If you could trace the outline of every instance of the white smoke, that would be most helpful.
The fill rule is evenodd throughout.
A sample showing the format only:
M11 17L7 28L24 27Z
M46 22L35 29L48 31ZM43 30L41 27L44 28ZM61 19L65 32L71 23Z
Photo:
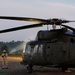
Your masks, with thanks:
M16 47L10 50L9 54L15 53L15 52L23 50L21 51L23 51L25 44L24 42L20 44Z

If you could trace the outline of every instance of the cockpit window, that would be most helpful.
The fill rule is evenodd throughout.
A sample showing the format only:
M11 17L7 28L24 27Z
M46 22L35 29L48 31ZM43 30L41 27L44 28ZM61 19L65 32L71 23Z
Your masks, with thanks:
M30 45L28 44L25 49L26 54L27 53L29 53L33 52L34 48L35 45Z
M27 53L30 53L30 48L31 50L30 45L27 45L25 49L26 54Z
M39 45L39 51L42 52L43 45Z
M34 49L34 53L37 53L38 45L35 45Z

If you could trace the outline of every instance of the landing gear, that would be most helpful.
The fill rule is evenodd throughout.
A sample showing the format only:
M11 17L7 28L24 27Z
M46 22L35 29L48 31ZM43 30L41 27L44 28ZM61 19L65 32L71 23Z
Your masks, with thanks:
M32 66L33 68L32 64L28 64L26 68L28 73L32 73L32 69L33 71Z

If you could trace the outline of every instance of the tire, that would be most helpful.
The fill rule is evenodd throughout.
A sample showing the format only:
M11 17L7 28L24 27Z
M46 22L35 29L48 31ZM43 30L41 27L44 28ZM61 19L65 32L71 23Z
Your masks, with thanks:
M27 68L27 73L32 73L32 66L31 65L27 65L26 70Z

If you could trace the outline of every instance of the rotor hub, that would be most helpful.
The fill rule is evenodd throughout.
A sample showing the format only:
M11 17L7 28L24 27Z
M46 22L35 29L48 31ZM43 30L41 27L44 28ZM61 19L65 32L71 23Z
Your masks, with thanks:
M70 21L66 20L62 20L57 18L52 18L54 19L49 19L47 20L47 24L56 25L61 25L63 23L68 23Z

